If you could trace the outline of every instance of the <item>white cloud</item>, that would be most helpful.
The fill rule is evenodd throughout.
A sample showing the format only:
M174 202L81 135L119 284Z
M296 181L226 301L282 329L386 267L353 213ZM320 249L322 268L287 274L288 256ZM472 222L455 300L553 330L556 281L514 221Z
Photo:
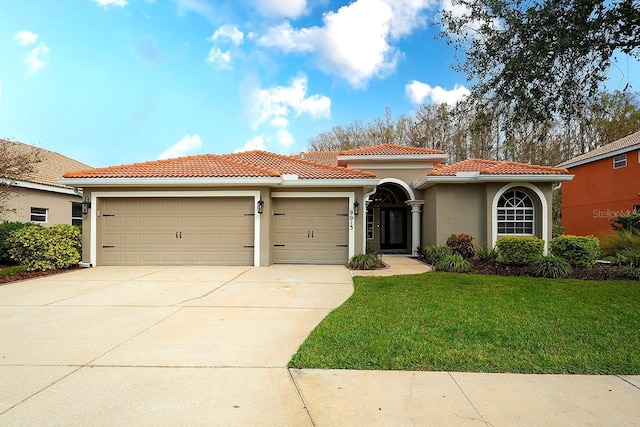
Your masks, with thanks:
M295 143L295 140L292 134L286 129L279 129L276 134L278 143L282 146L285 147L289 147Z
M281 117L275 117L275 118L271 120L270 124L272 127L279 128L287 128L289 124L289 120L284 117L279 116Z
M178 11L178 15L183 16L190 12L192 12L202 16L211 22L215 21L216 18L213 7L211 5L207 0L172 0L176 3Z
M289 86L279 86L267 89L258 89L253 91L250 96L250 101L251 105L250 112L253 119L253 127L255 128L265 122L273 119L284 118L292 113L296 116L306 114L314 118L326 118L330 117L331 99L323 95L315 95L307 96L308 83L306 76L300 76L293 79Z
M21 45L28 45L33 44L36 42L38 38L38 34L28 31L20 31L14 36L14 40L15 40Z
M240 152L256 150L260 150L265 151L265 141L263 136L257 136L246 142L244 146L233 151L236 153Z
M223 25L217 29L214 33L208 40L214 42L220 40L228 40L232 42L232 43L237 46L243 43L244 34L234 25Z
M447 90L439 86L432 87L428 84L427 84L414 80L405 86L406 93L410 99L415 104L422 104L428 99L429 103L438 104L446 103L453 106L471 93L466 87L456 84L452 90Z
M291 18L296 19L304 14L307 10L307 4L306 0L255 0L254 2L257 9L261 14L268 17L287 18Z
M180 157L186 156L190 154L197 150L202 146L202 142L201 138L197 133L192 135L186 135L179 141L163 152L158 158L158 160Z
M125 0L90 0L97 4L105 8L112 6L119 7L124 7L128 5L128 2Z
M48 46L41 42L38 46L31 50L27 55L25 59L25 62L28 68L29 73L32 74L36 72L46 66L47 64L48 55L50 50Z
M454 4L454 0L441 0L441 11L444 12L449 13L455 18L460 18L467 17L471 14L471 10L463 4L458 3ZM465 25L466 27L461 36L470 39L480 39L478 31L486 21L474 20ZM494 19L489 23L492 28L500 28L500 24L498 20ZM443 25L443 30L447 31L448 29Z
M402 37L410 34L417 28L425 25L426 19L422 12L434 4L434 0L358 0L333 12L324 13L322 26L294 29L288 21L271 28L256 41L261 46L278 48L285 52L311 53L315 54L319 68L328 74L336 75L347 80L353 88L364 88L370 79L384 77L394 70L402 53L392 44Z
M230 51L223 51L216 47L210 48L210 50L205 62L211 65L217 69L232 69L231 60L231 55Z

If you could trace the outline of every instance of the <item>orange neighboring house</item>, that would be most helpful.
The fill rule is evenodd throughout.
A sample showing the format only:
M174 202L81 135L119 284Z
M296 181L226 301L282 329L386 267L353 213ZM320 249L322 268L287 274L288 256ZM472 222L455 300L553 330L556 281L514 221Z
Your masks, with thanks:
M557 166L567 168L574 177L573 181L562 182L562 222L566 234L577 235L593 235L601 237L612 230L610 218L640 209L640 131L632 134L567 161Z

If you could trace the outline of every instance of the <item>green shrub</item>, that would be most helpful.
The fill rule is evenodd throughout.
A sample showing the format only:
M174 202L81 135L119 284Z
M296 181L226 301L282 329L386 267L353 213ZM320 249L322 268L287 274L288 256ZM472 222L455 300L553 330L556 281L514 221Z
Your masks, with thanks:
M599 242L597 238L593 236L576 236L566 235L557 237L551 240L551 251L553 255L563 258L568 261L571 266L578 267L589 268L595 265L600 255Z
M28 271L41 271L62 268L67 268L77 264L80 260L81 236L79 228L75 226L63 224L48 227L36 226L23 228L14 232L10 239L12 247L10 251L12 259L25 266Z
M630 265L627 265L627 266L623 268L621 273L623 277L629 280L640 280L640 269L634 267Z
M452 254L450 247L439 245L431 245L423 249L422 254L423 257L426 262L431 265L437 265L438 261L447 256Z
M618 216L610 219L612 224L612 228L616 231L627 231L631 233L636 235L640 234L640 212L634 211L627 214Z
M616 260L616 264L629 266L633 268L640 268L640 251L635 251L631 249L624 249L618 253Z
M349 261L348 265L350 269L361 270L368 270L375 269L381 267L380 261L378 257L375 253L366 253L364 254L358 254L353 256Z
M498 260L504 264L515 265L529 265L534 259L542 256L544 249L544 240L534 237L523 237L507 236L498 240L496 245L498 250Z
M612 232L606 235L602 240L600 246L603 255L616 257L618 253L628 249L629 250L640 252L640 235L631 232L626 230L620 230L622 231Z
M446 244L451 250L453 254L457 254L461 256L466 259L473 258L475 254L474 247L473 243L474 237L468 234L452 234L447 240Z
M35 224L27 222L4 222L0 224L0 264L6 264L15 262L11 258L9 253L9 249L11 248L10 238L13 232L22 228L30 226L34 226Z
M572 273L571 267L568 261L560 257L551 255L547 256L542 256L535 259L530 263L529 268L530 273L536 277L553 278L562 278L569 277Z
M498 260L498 253L496 248L489 248L483 245L475 245L475 255L479 261L486 262L492 262Z
M436 265L436 270L445 272L462 273L467 273L470 271L471 267L470 263L459 254L451 254L453 255L448 255L440 259Z

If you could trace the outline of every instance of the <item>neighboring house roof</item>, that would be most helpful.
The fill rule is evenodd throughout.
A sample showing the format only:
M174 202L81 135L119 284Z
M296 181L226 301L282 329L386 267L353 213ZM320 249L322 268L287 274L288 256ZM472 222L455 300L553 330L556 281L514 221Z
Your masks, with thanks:
M583 154L562 163L557 166L569 168L596 161L605 158L613 157L613 156L637 149L640 149L640 131L634 133Z
M449 165L437 165L423 178L413 183L414 188L421 189L437 183L464 183L487 182L518 181L526 181L555 182L571 180L573 177L567 169L547 166L542 166L506 161L496 161L477 159L469 159Z
M375 178L375 173L316 163L262 151L252 151L225 155L215 155L209 154L117 166L66 173L63 178L71 180L78 179L103 179L120 178L124 179L173 178L290 178L295 176L295 179L364 179Z
M390 144L380 144L378 145L370 146L349 150L343 150L339 152L339 156L372 156L372 155L376 156L380 155L384 156L389 155L413 155L436 154L446 154L441 150L431 149Z
M34 171L30 174L19 181L17 186L27 186L26 183L30 183L61 188L68 189L72 188L57 182L66 172L74 170L91 168L90 166L55 152L44 149L19 142L0 139L0 143L5 144L9 144L11 149L20 154L33 154L38 161L33 165Z
M337 166L338 162L337 157L339 153L338 151L314 151L312 152L300 152L302 153L292 155L291 157L303 160Z

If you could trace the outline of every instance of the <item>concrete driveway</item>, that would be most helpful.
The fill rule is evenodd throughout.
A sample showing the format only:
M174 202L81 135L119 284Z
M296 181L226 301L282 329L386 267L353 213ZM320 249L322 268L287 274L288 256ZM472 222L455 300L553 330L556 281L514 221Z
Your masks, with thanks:
M0 286L0 425L222 425L310 425L311 421L286 365L301 343L322 319L351 295L353 288L350 273L342 266L272 266L263 268L243 267L102 267Z

